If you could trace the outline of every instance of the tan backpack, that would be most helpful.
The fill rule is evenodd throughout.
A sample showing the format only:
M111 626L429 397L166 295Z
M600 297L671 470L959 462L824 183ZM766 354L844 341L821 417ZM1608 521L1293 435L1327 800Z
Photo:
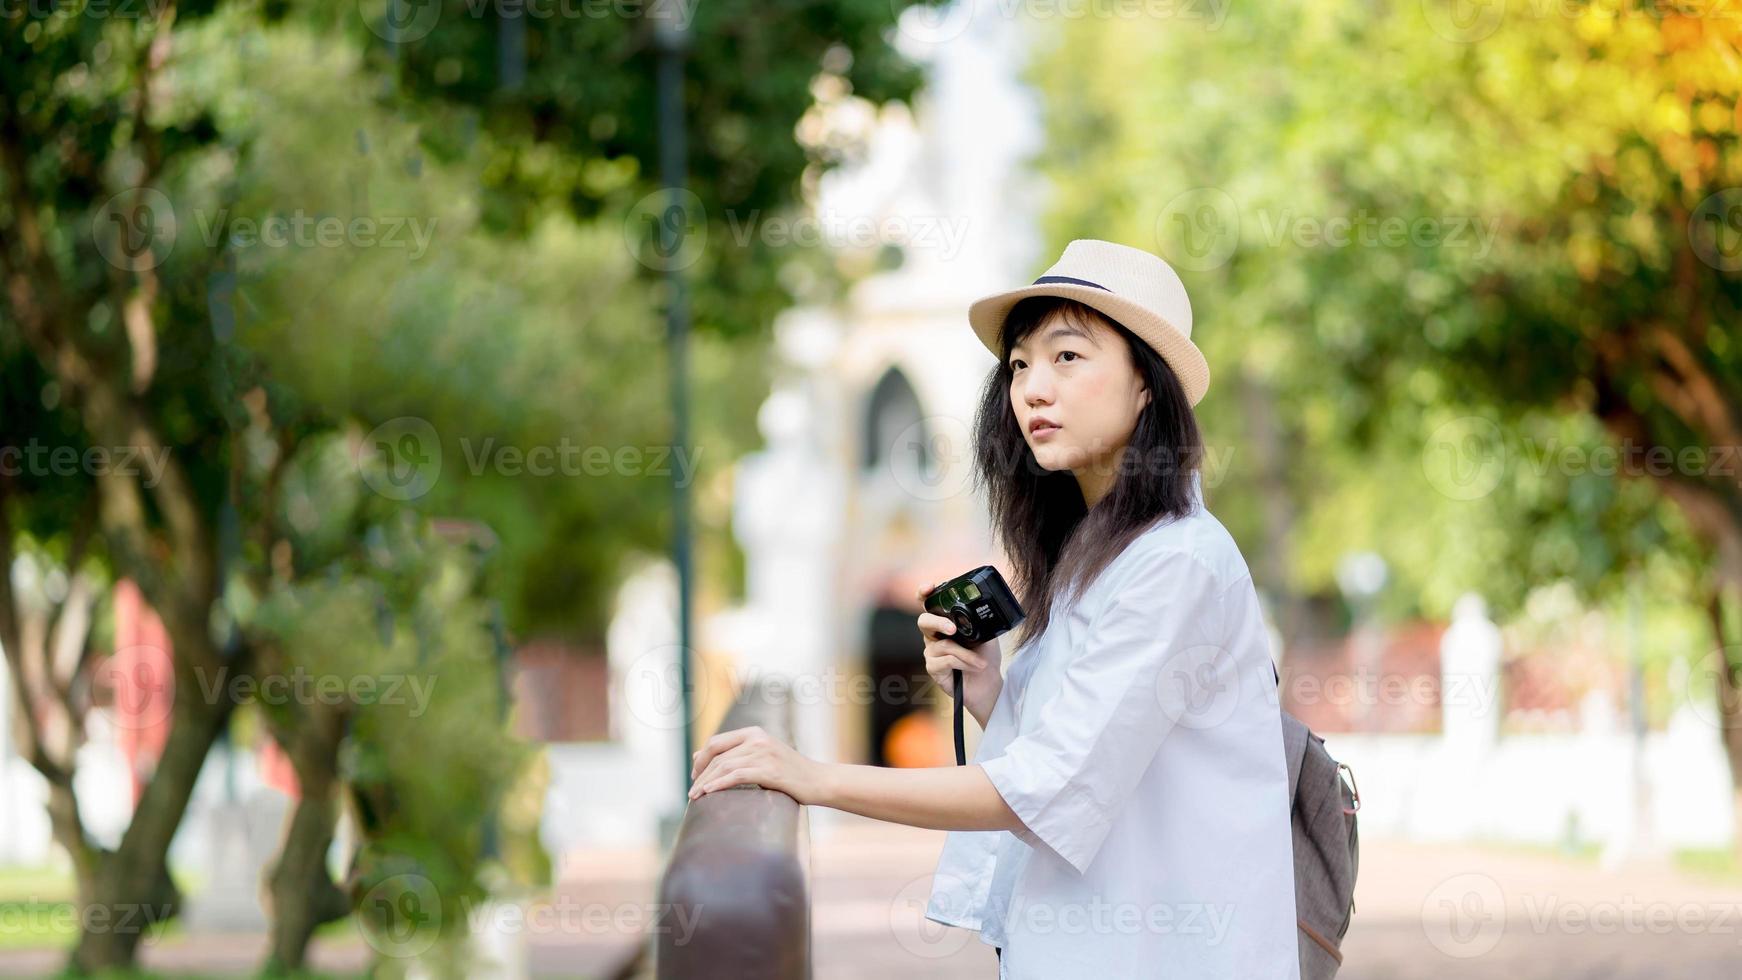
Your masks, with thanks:
M1286 711L1282 713L1282 731L1289 778L1301 980L1331 980L1342 963L1341 945L1355 910L1353 896L1358 865L1357 812L1361 803L1350 769L1329 756L1322 739Z

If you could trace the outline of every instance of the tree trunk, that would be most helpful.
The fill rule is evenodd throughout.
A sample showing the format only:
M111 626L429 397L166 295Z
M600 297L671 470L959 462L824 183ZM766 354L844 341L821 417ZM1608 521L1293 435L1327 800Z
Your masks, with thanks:
M82 909L94 901L97 890L97 881L105 853L87 838L79 812L77 798L72 786L57 781L49 784L48 812L54 838L66 851L72 863L75 877L77 902Z
M174 721L163 752L118 848L101 862L91 899L85 910L93 928L83 929L70 959L69 970L78 974L122 969L131 965L146 928L168 919L179 911L181 896L169 874L167 864L168 848L182 819L204 761L228 717L228 703L218 698L215 704L185 692L177 700Z
M298 776L300 799L292 815L278 859L269 876L269 898L272 920L271 948L263 972L273 974L302 970L313 931L324 923L340 919L350 913L350 901L329 875L326 859L333 840L338 778L338 753L347 728L347 710L318 704L303 708L288 751Z
M1732 592L1720 577L1707 602L1707 611L1714 641L1714 671L1720 732L1728 758L1733 794L1733 827L1732 852L1737 865L1742 867L1742 683L1737 676L1742 667L1737 660L1742 651L1732 639L1735 635L1730 627L1726 598Z

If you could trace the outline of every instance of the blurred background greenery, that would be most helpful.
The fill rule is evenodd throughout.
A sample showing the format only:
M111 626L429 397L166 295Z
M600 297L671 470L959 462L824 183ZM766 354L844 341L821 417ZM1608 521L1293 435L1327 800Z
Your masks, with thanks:
M589 480L538 474L502 447L670 447L664 281L647 251L659 213L653 19L609 16L522 17L455 0L418 6L266 0L102 6L72 1L0 12L0 261L0 447L140 447L161 473L23 466L0 472L0 567L41 573L0 577L0 636L20 699L14 742L50 786L53 828L74 869L54 898L80 907L140 903L175 914L189 885L170 874L168 847L213 744L280 745L302 794L272 871L271 969L299 969L315 930L369 906L371 890L402 873L430 880L449 913L492 891L549 885L549 857L538 852L537 754L512 734L502 661L529 638L600 644L627 562L670 543L669 473L611 465ZM1220 393L1201 407L1223 468L1205 475L1290 640L1350 624L1338 563L1352 550L1382 555L1390 572L1379 615L1440 620L1471 590L1519 629L1555 629L1554 597L1618 617L1642 607L1654 724L1676 705L1669 660L1717 656L1697 695L1717 700L1736 788L1742 788L1742 444L1741 18L1717 5L1487 5L1471 20L1438 3L1325 5L1283 0L1125 28L1100 17L1043 19L1025 78L1038 95L1047 138L1033 166L1049 180L1044 252L1082 236L1153 246L1186 277ZM913 100L923 77L894 34L905 0L711 0L691 6L683 93L695 211L711 244L685 270L694 317L692 475L704 601L737 596L744 572L729 532L731 462L758 446L755 415L775 377L768 325L795 303L828 303L872 267L810 245L734 235L734 217L803 213L821 175L864 149L808 122L825 105ZM111 587L137 582L174 643L173 725L125 835L105 847L83 827L74 773L112 632ZM424 715L370 702L257 709L184 695L224 670L258 675L419 673L442 679ZM132 964L140 936L108 929L61 936L81 971ZM363 840L346 869L326 865L339 808L355 813ZM1671 465L1589 466L1596 449L1660 447ZM405 437L436 460L408 461L396 452Z

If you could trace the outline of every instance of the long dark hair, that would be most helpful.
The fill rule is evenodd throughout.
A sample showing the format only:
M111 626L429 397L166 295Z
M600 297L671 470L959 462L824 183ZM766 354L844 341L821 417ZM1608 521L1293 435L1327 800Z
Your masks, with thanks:
M1046 631L1056 603L1089 584L1142 532L1158 521L1183 516L1192 507L1192 480L1204 453L1194 411L1177 376L1153 348L1118 322L1079 302L1059 297L1028 297L1014 305L1003 324L1001 350L1009 351L1057 313L1089 330L1094 318L1115 329L1127 344L1134 365L1152 396L1141 410L1111 488L1092 510L1087 508L1076 477L1068 470L1049 472L1039 465L1026 441L1010 401L1012 374L1007 353L986 380L977 415L974 438L977 480L986 491L994 531L1012 565L1015 581L1011 583L1026 612L1019 649Z

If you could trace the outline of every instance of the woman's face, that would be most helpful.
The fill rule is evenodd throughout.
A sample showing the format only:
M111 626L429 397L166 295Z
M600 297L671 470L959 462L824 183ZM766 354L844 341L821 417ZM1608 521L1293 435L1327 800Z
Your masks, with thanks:
M1018 424L1039 465L1050 471L1070 470L1082 477L1089 471L1109 476L1121 450L1127 445L1140 412L1151 399L1122 336L1097 314L1073 318L1062 311L1051 316L1008 352L1006 359L1012 371L1010 399Z

